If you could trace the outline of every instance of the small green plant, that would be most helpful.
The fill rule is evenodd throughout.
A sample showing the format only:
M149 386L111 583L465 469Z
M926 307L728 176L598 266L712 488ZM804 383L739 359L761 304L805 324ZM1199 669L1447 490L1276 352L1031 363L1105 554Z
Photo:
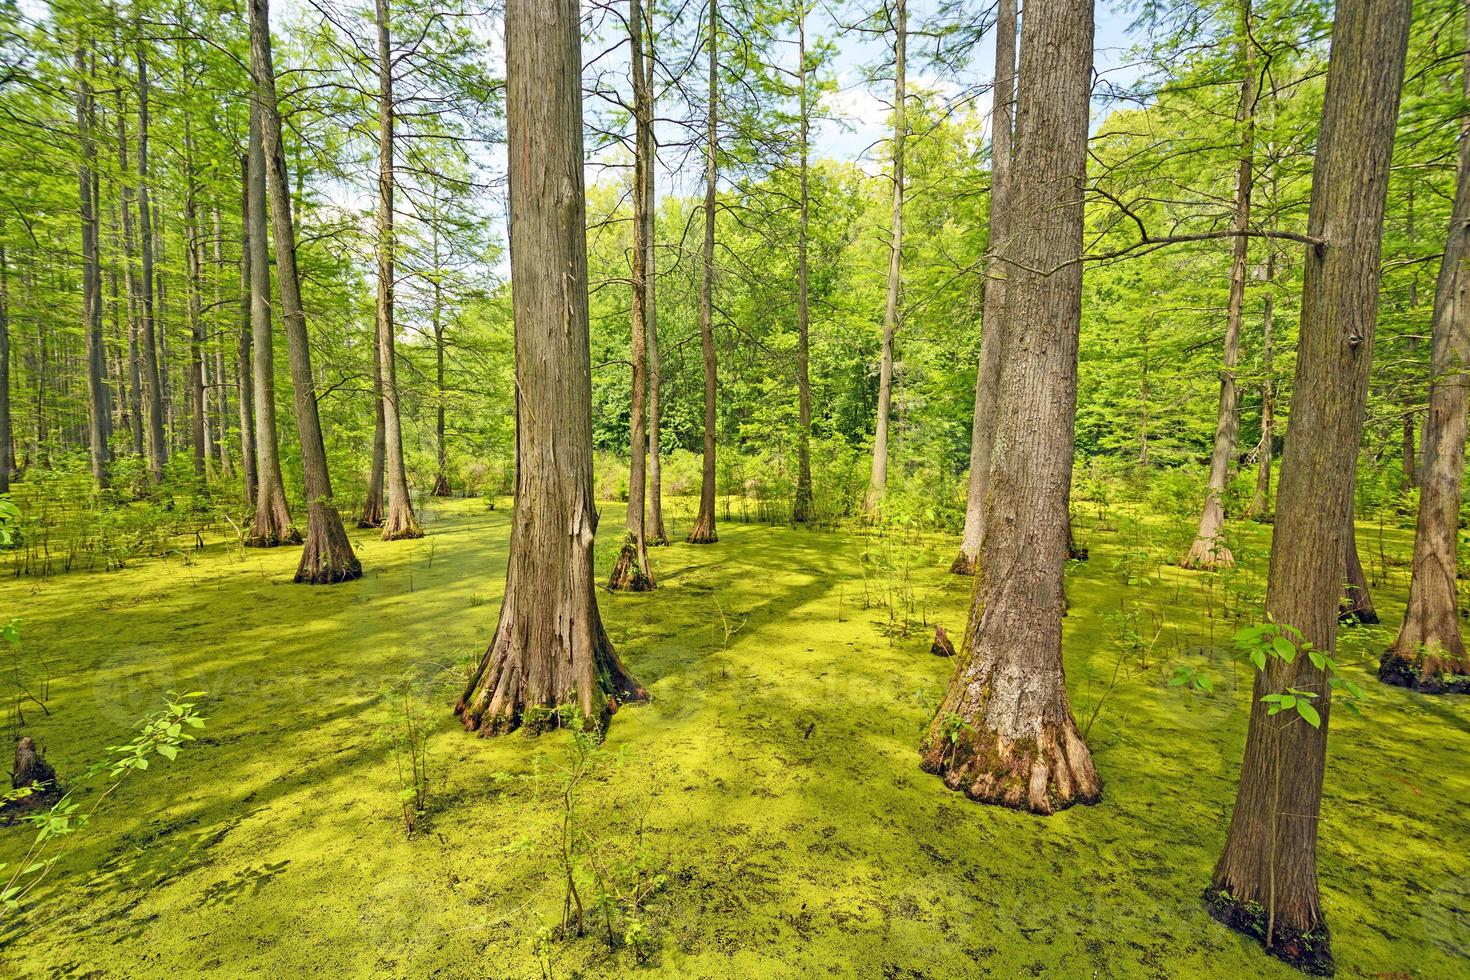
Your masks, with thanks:
M1306 641L1301 631L1294 626L1267 622L1241 629L1235 636L1236 647L1260 672L1265 672L1269 661L1273 659L1289 664L1294 663L1298 656L1306 656L1314 667L1325 675L1330 689L1343 695L1343 705L1355 715L1360 715L1364 693L1358 685L1341 675L1335 660ZM1289 687L1284 691L1264 695L1260 700L1271 705L1268 715L1273 716L1283 711L1292 711L1314 728L1321 726L1320 713L1312 702L1320 697L1317 693Z
M88 768L72 787L48 809L26 814L21 818L36 829L30 846L19 864L0 863L0 905L7 915L15 913L50 873L64 852L56 851L57 843L87 828L102 806L130 776L148 769L154 756L173 761L186 743L196 739L187 729L203 729L206 720L198 712L196 702L203 692L169 693L162 709L142 719L136 726L137 735L126 743L106 747L104 756ZM78 786L104 776L108 785L85 811L75 797ZM43 791L46 787L32 785L0 795L0 804L9 804Z

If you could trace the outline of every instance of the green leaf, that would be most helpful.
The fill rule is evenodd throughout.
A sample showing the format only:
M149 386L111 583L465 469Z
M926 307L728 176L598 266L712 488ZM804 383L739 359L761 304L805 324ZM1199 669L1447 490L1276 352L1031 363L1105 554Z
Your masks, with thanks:
M1250 651L1250 658L1252 662L1258 670L1264 670L1266 662L1266 652L1262 649L1258 648Z
M1298 701L1296 705L1299 715L1310 725L1314 728L1320 728L1321 720L1319 713L1308 701Z
M177 757L178 749L176 746L168 744L160 744L157 749L158 753L168 759L173 760Z
M1287 663L1294 662L1297 652L1295 645L1284 636L1279 635L1273 638L1271 645L1275 655Z
M1196 682L1201 689L1208 693L1212 693L1213 689L1213 682L1208 674L1201 673L1196 676Z

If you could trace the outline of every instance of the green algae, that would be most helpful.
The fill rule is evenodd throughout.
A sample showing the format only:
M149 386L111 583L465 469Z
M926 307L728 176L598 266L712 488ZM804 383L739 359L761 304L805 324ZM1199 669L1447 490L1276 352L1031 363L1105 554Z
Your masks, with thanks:
M657 592L599 596L610 640L653 700L617 711L605 746L612 759L583 790L582 817L611 848L627 847L636 832L667 882L645 917L658 943L649 966L593 936L547 945L554 975L789 976L1294 976L1251 941L1213 922L1200 896L1223 841L1244 739L1250 676L1232 665L1226 593L1241 577L1160 566L1135 576L1136 535L1077 526L1092 559L1069 570L1066 657L1075 714L1097 717L1087 737L1105 786L1102 804L1042 817L974 804L919 769L917 747L955 664L927 653L932 629L899 630L867 581L860 536L723 522L717 546L673 545L653 552ZM365 578L323 589L291 585L298 549L243 552L231 544L116 571L4 582L5 606L25 618L25 655L51 664L50 715L27 711L28 728L63 775L83 768L169 690L208 690L209 727L196 747L131 783L63 861L43 904L0 937L0 973L28 976L542 976L532 939L559 919L563 891L549 851L560 821L555 795L564 736L475 738L452 717L453 667L479 656L492 636L504 577L509 515L470 501L434 501L423 516L427 539L387 543L353 531ZM1371 677L1387 631L1348 629L1337 660L1370 694L1365 719L1334 714L1318 863L1335 959L1344 974L1443 977L1467 974L1470 704L1377 684ZM431 798L423 832L405 840L379 692L406 672L447 681L429 743ZM923 538L907 602L925 621L963 632L968 581L946 573L952 540ZM1396 625L1407 583L1405 532L1364 549L1385 623ZM1117 612L1144 609L1163 637L1143 654L1119 635ZM1212 696L1166 687L1173 664L1186 660L1217 672ZM609 516L598 560L603 581L620 530ZM1263 553L1269 529L1244 527L1247 550ZM24 842L0 830L0 860L12 860Z

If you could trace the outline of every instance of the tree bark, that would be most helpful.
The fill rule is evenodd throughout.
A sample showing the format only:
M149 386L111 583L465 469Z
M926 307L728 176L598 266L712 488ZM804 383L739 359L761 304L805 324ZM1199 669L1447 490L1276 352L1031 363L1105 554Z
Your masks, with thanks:
M1354 515L1350 512L1345 534L1345 578L1342 595L1339 602L1339 622L1345 625L1375 625L1380 622L1373 604L1368 580L1361 562L1356 540L1356 524Z
M303 471L308 513L308 528L301 561L295 576L297 583L329 584L360 578L362 571L334 504L311 367L306 319L301 299L295 252L295 236L286 163L272 61L267 0L250 0L252 71L264 153L268 168L267 184L278 281L294 394L295 414L303 461Z
M653 85L655 61L652 6L644 5L644 39L647 139L641 150L644 154L645 246L644 310L648 372L649 461L648 466L648 513L644 536L651 547L669 544L662 511L661 448L661 370L656 311L656 178L657 146L654 125L655 101Z
M255 419L252 362L252 229L250 199L250 159L248 151L241 159L242 186L240 282L240 327L236 350L239 417L244 503L249 508L254 509L258 483L258 475L255 445Z
M276 416L274 356L268 233L267 180L258 103L252 98L249 126L247 165L247 236L250 260L250 321L253 346L253 374L257 486L254 519L246 540L246 546L263 547L300 543L301 537L290 517L281 471Z
M384 514L383 502L384 496L386 445L386 428L383 392L381 343L380 332L375 329L373 340L373 395L375 419L368 488L357 523L358 528L379 528L383 526Z
M380 156L377 259L378 263L377 320L379 369L382 384L381 401L384 437L384 468L386 473L388 498L382 536L384 540L420 538L423 534L412 509L406 472L396 378L395 335L395 238L393 209L395 192L393 70L389 0L376 0L379 65L379 152Z
M578 0L506 0L506 90L510 212L509 220L517 386L517 482L505 595L495 636L454 709L467 729L489 736L522 727L536 733L569 722L604 727L620 703L648 696L618 660L601 624L595 591L593 547L597 517L593 495L590 369L583 167L580 18Z
M443 293L440 264L439 228L436 219L431 228L431 244L434 274L432 285L431 323L435 346L436 414L435 430L436 440L436 475L433 496L446 497L452 495L447 475L446 412L445 363L445 343L442 312L443 306ZM437 193L435 198L437 219Z
M5 243L5 229L4 218L0 215L0 494L9 494L14 450L11 408L9 305L9 283L8 266Z
M992 160L990 186L987 273L983 288L982 329L972 423L972 437L966 515L960 549L949 570L954 574L967 575L976 572L983 539L984 518L994 440L1002 358L1006 269L996 258L1003 249L1007 223L1006 191L1012 162L1012 139L1016 44L1016 0L999 0L996 28L996 68L992 99Z
M1241 156L1238 161L1233 228L1238 234L1233 239L1229 294L1216 429L1204 507L1194 541L1182 564L1185 568L1207 569L1233 566L1235 557L1221 536L1225 519L1224 500L1239 427L1236 369L1239 357L1249 239L1244 233L1249 229L1253 183L1254 141L1254 104L1257 99L1251 0L1239 0L1237 43L1242 78L1236 121L1243 127Z
M192 128L185 113L184 130L184 242L188 285L187 312L190 334L189 358L186 371L187 382L189 386L190 432L195 477L202 483L206 480L210 466L210 447L205 381L205 331L202 314L202 277L197 206L197 187L194 174Z
M128 424L133 454L139 457L145 457L144 417L146 410L143 405L141 369L138 338L141 303L139 274L135 259L135 237L133 221L134 195L129 179L129 167L125 96L126 88L121 86L117 90L116 122L118 155L119 205L122 233L121 248L129 311L126 341L126 383L129 403ZM119 386L124 385L124 379L119 377Z
M886 489L889 436L889 421L893 385L895 336L898 328L901 284L901 255L903 230L904 172L907 133L905 113L906 103L906 51L907 33L906 0L895 0L894 14L895 94L894 98L893 185L886 300L880 358L880 372L872 467L869 485L862 504L863 514L872 514L880 504Z
M233 462L229 447L228 431L229 417L228 386L226 382L225 358L221 345L216 344L213 353L214 364L213 385L216 396L216 409L212 417L216 420L217 430L215 445L218 455L221 475L226 479L233 479ZM224 308L222 285L224 273L223 242L223 230L220 210L217 203L212 206L213 255L214 273L213 309L217 318Z
M612 591L651 591L656 586L649 562L645 530L647 437L646 432L647 347L646 340L648 189L645 170L649 163L646 150L651 134L652 119L647 110L648 86L643 48L643 17L640 0L629 0L630 64L634 94L635 137L635 161L633 183L634 220L633 225L631 304L631 349L630 468L625 537L607 586Z
M704 376L704 439L700 501L697 516L686 541L695 544L709 544L717 541L715 510L716 450L716 409L717 365L712 322L712 299L715 229L718 134L717 129L718 90L718 40L719 20L717 0L709 0L708 78L707 133L704 216L705 221L700 284L700 323Z
M1377 307L1383 217L1411 12L1411 0L1338 0L1312 186L1308 231L1327 244L1307 249L1294 394L1281 475L1266 601L1271 622L1294 626L1315 649L1330 656L1334 651L1352 505L1353 472L1362 429ZM1223 852L1205 896L1212 914L1223 923L1258 939L1270 953L1308 972L1331 972L1330 940L1316 884L1316 845L1331 707L1331 686L1307 656L1289 662L1272 657L1256 676L1238 794ZM1291 711L1272 716L1260 698L1289 688L1314 693L1321 724L1315 728Z
M149 86L147 66L148 42L142 37L141 24L136 22L139 35L136 50L139 125L137 162L140 259L140 320L137 333L141 341L142 378L147 411L146 446L150 480L155 485L161 483L169 451L164 428L163 385L155 336L155 286L154 253L155 243L149 181Z
M798 17L799 153L799 181L800 209L797 246L798 262L798 311L797 378L799 410L798 447L798 472L792 516L794 522L805 523L812 518L812 481L810 457L811 425L811 390L809 372L809 259L808 252L809 216L809 116L806 50L806 0L801 0Z
M1068 503L1073 455L1078 339L1081 312L1083 205L1093 40L1092 0L1031 0L1022 24L1016 160L1007 201L1029 218L1009 229L1000 259L1008 264L1001 388L1004 410L998 413L983 550L959 666L924 742L922 766L971 799L1044 813L1100 799L1101 784L1069 706L1062 659L1063 576L1068 544Z
M1470 664L1459 624L1457 584L1458 533L1470 397L1470 286L1470 122L1461 122L1457 185L1446 243L1437 280L1432 330L1432 357L1428 412L1424 428L1423 465L1408 602L1403 624L1393 646L1383 655L1379 671L1380 680L1436 693L1448 690L1470 693ZM1470 97L1470 56L1467 52L1462 83ZM1466 36L1470 39L1470 13L1467 9Z

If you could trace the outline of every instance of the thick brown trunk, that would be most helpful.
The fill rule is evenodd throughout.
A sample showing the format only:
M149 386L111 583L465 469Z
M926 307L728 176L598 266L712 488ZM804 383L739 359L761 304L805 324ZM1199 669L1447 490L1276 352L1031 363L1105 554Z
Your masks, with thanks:
M1470 694L1470 665L1460 627L1457 588L1457 541L1466 445L1470 350L1470 123L1461 123L1457 189L1436 288L1432 332L1433 345L1428 410L1424 429L1423 466L1409 594L1403 625L1392 647L1384 655L1378 672L1381 680L1434 692L1454 690ZM1470 57L1467 53L1462 83L1470 96ZM1467 9L1466 36L1470 39L1470 13Z
M1361 434L1377 307L1382 224L1410 18L1410 0L1338 0L1313 182L1308 231L1327 244L1307 249L1293 402L1282 469L1266 601L1269 620L1296 628L1315 649L1329 656L1334 652L1356 457ZM1272 657L1256 675L1239 789L1225 845L1206 896L1211 912L1221 921L1260 940L1269 952L1309 972L1331 971L1329 938L1317 887L1316 847L1332 693L1324 673L1303 655L1289 662ZM1292 711L1270 716L1262 697L1291 689L1313 693L1321 724L1315 728Z
M800 212L798 230L798 310L797 377L799 418L798 439L798 471L792 517L794 522L803 523L812 518L812 493L810 451L811 423L811 391L809 373L809 271L808 249L809 215L809 117L805 32L806 3L802 0L798 21L799 161Z
M647 446L646 431L646 334L648 198L645 170L649 163L647 148L652 121L647 109L648 89L643 51L643 18L640 0L629 0L630 62L634 93L635 136L635 161L633 183L634 218L633 225L631 304L631 352L630 459L629 486L625 537L608 583L609 590L649 591L656 587L648 556L645 529L645 503Z
M393 208L395 187L393 135L394 131L393 70L388 0L376 0L379 65L379 133L378 280L377 309L378 353L381 377L384 442L384 466L387 482L387 510L384 516L382 538L386 540L418 538L424 536L412 509L406 473L396 378L395 336L395 240Z
M308 510L308 530L295 582L314 584L329 584L359 578L363 571L354 553L333 499L311 365L306 319L302 304L296 263L294 226L269 35L268 0L250 0L252 70L263 148L267 166L267 185L278 282L293 386L296 423L302 452L304 484Z
M1000 0L997 15L996 60L992 120L992 159L990 184L987 274L983 288L982 329L972 421L972 439L966 513L960 549L949 570L955 574L967 575L976 572L983 539L984 518L994 438L1002 359L1006 269L995 257L1003 250L1007 209L1005 194L1011 166L1016 43L1016 0Z
M150 480L155 485L162 481L168 450L164 427L163 382L156 342L155 311L156 286L154 264L155 235L153 227L149 180L149 90L147 53L148 47L139 30L140 37L136 50L139 124L137 162L140 265L140 317L138 335L141 341L142 377L147 418L145 438Z
M1204 507L1193 544L1182 563L1185 568L1206 569L1233 566L1234 555L1221 536L1225 519L1224 499L1239 428L1236 370L1239 356L1249 241L1245 234L1249 228L1253 182L1254 140L1254 109L1256 86L1251 0L1239 0L1237 42L1242 79L1236 121L1243 126L1242 147L1237 169L1230 283L1216 428Z
M862 505L864 514L871 514L880 504L886 489L889 441L889 419L891 408L894 368L894 346L899 320L904 189L905 178L904 171L907 134L905 113L906 103L906 45L907 39L906 0L895 0L894 15L895 38L894 42L895 68L893 155L893 182L886 298L881 347L878 400L870 481Z
M239 416L244 500L247 507L253 509L258 482L254 426L254 398L252 364L251 285L252 266L251 253L251 229L249 191L249 153L242 157L242 208L240 278L240 327L236 350Z
M595 590L593 544L597 517L593 496L590 370L583 167L579 6L577 0L508 0L506 7L506 93L509 170L511 274L517 373L517 483L504 599L496 634L454 710L469 730L493 735L522 727L539 732L569 720L603 727L620 703L648 696L620 663L602 627ZM566 720L558 709L568 706L576 717Z
M708 544L717 541L715 513L717 364L713 337L712 300L716 205L718 74L718 5L716 0L709 1L707 134L704 215L705 221L700 288L700 323L704 378L704 446L699 510L687 539L692 544Z
M1344 537L1345 545L1345 576L1342 595L1339 601L1339 622L1349 625L1365 624L1374 626L1380 622L1373 604L1369 584L1357 549L1355 517L1350 513Z
M1023 19L1016 158L1008 193L1009 205L1029 217L1009 228L1002 254L1008 277L1001 390L1005 409L997 418L995 441L1007 450L994 456L981 562L959 664L925 741L921 765L975 800L1048 814L1078 802L1098 801L1102 786L1069 707L1062 658L1063 577L1068 543L1068 501L1073 453L1078 337L1081 307L1083 206L1093 33L1092 0L1031 0Z
M248 246L250 254L250 318L253 347L253 384L254 388L256 469L258 481L253 522L246 536L246 546L263 547L300 543L301 537L291 520L281 472L276 418L273 331L270 291L271 282L267 221L266 168L259 124L259 109L252 98L248 135L247 196Z

